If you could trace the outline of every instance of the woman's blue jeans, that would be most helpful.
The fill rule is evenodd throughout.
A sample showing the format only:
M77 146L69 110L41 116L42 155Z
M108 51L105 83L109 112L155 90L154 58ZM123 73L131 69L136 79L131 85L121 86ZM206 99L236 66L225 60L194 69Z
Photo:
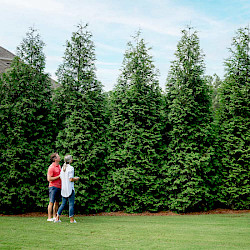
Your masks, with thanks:
M58 210L57 214L60 216L67 202L68 199L69 203L69 217L73 217L74 215L74 209L75 193L73 189L72 192L70 196L66 198L64 197L62 197L62 203Z

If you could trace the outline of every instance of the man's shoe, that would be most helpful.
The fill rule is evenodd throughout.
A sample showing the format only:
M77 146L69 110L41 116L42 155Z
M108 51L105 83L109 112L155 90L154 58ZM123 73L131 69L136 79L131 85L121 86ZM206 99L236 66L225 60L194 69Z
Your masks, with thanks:
M52 219L47 219L47 221L52 222L54 221L54 218L50 218Z
M70 221L70 223L77 223L75 219L74 221Z

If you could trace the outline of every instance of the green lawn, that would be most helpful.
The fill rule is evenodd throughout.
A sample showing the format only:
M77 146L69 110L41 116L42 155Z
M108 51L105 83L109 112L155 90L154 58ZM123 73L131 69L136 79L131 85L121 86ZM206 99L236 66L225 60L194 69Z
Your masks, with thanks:
M68 217L61 217L62 223L47 222L45 217L0 217L0 249L242 249L250 249L250 213L242 214L204 215L164 216L102 216L76 217L78 224L70 224Z

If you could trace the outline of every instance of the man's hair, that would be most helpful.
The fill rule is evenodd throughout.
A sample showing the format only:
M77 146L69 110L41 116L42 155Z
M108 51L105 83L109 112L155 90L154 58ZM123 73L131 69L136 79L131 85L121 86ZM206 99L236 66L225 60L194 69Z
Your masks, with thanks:
M50 155L50 157L51 161L54 162L57 157L57 154L59 153L56 152Z

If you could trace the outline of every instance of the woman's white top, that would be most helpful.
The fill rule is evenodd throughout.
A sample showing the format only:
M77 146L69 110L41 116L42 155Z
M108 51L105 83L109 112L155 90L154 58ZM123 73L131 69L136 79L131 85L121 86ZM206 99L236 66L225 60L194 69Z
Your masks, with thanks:
M74 168L70 165L68 163L68 165L65 172L64 173L63 168L60 173L61 183L61 195L66 198L67 197L69 197L74 189L74 182L71 182L70 179L74 177Z

